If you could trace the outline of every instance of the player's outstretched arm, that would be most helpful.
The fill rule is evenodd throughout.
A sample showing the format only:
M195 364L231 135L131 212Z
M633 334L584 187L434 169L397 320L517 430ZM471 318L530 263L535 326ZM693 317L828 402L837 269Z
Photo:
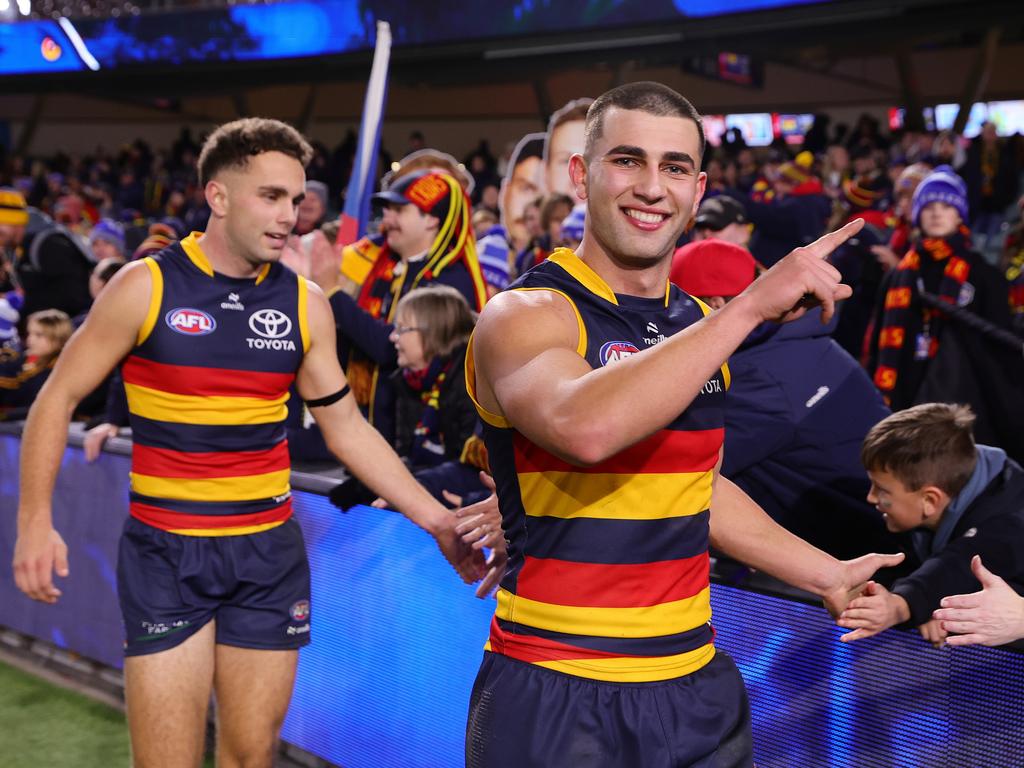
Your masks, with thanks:
M727 306L662 343L601 369L592 369L581 355L579 321L569 300L551 290L511 291L497 295L484 307L474 336L473 353L478 398L485 408L505 418L534 443L574 464L591 464L602 461L664 427L680 414L755 326L765 320L789 320L803 315L808 307L821 303L824 317L832 314L835 302L851 294L825 256L860 229L860 220L788 255Z
M880 568L894 566L903 560L904 554L869 554L849 561L840 561L788 531L777 523L738 487L726 478L719 475L716 468L710 518L710 533L713 546L730 556L787 583L821 597L826 607L834 617L839 615L851 600L861 592L869 578Z
M124 268L114 277L94 304L85 323L68 342L30 411L22 439L18 534L13 561L14 576L19 589L33 599L53 604L62 593L53 583L53 570L62 577L68 575L67 547L52 525L51 499L72 413L81 399L94 390L133 347L148 313L152 279L145 264L139 262Z
M1020 596L1001 578L984 567L980 556L976 555L971 560L972 571L982 585L982 590L974 593L944 597L941 602L942 607L934 612L933 617L940 621L943 629L951 634L946 641L949 645L965 645L978 644L990 646L1004 645L1024 637L1024 597Z
M468 584L483 577L485 567L482 553L465 544L454 530L458 519L432 497L414 478L391 447L360 413L352 395L348 395L329 405L310 409L324 436L327 446L352 474L379 496L385 498L409 519L433 535L444 555ZM328 397L346 387L346 381L337 358L333 315L319 287L309 284L308 314L310 345L297 376L298 393L307 401Z

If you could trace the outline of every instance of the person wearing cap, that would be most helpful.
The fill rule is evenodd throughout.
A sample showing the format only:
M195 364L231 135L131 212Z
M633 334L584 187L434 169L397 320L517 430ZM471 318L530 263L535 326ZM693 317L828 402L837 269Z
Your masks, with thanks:
M1024 452L1024 435L1012 425L1024 424L1019 387L1024 387L1019 351L1011 356L983 334L921 302L921 290L952 306L960 308L1002 329L1012 328L1008 284L1004 276L971 248L966 185L950 166L939 166L920 183L913 196L911 218L917 231L910 250L887 275L878 295L868 347L867 367L877 386L894 411L922 402L937 401L969 403L976 414L975 435L979 442L1004 448L1016 459Z
M338 266L333 265L313 276L328 294L339 332L339 354L357 402L372 424L390 441L394 438L394 392L387 376L397 365L395 349L389 338L393 330L394 314L398 301L412 289L436 283L449 285L461 293L474 311L482 310L487 294L470 222L469 202L459 182L448 174L427 170L403 176L388 189L374 196L375 202L383 206L382 228L385 240L355 299L338 288Z
M837 319L822 325L820 311L816 310L795 321L781 325L767 321L756 328L730 357L731 384L726 402L724 460L721 471L784 527L838 558L848 558L865 551L894 551L897 545L866 498L869 488L860 460L860 444L870 428L890 412L860 365L830 338ZM670 281L716 310L744 291L755 279L756 262L745 248L717 239L708 239L682 247L674 257Z
M381 188L387 190L405 176L422 171L430 171L447 174L456 179L467 197L471 194L474 188L473 176L451 154L431 148L419 148L399 160L381 179ZM331 244L340 248L340 276L337 283L352 296L358 295L359 289L375 263L385 242L384 233L366 234L354 242L339 241L335 236Z
M26 201L21 192L11 188L0 188L0 291L7 292L15 288L18 283L16 274L15 249L19 246L24 235L24 231L29 219Z
M88 281L93 265L91 254L86 253L69 231L44 218L41 227L30 229L28 205L22 193L12 188L0 188L0 249L6 253L6 259L14 265L14 279L24 292L23 318L43 309L58 309L73 317L86 309L92 301L88 291Z
M125 238L123 226L114 220L108 219L101 219L93 228L89 234L89 243L92 254L97 263L101 262L107 259L118 259L124 262L125 254Z
M814 171L814 157L808 152L802 152L795 160L782 163L773 181L774 196L759 203L753 195L745 202L748 217L755 227L750 249L757 262L768 268L795 248L807 245L823 234L831 209L831 203Z
M729 195L719 195L702 201L694 221L693 241L698 242L705 239L714 238L747 248L752 234L752 226L748 220L745 208L739 201Z

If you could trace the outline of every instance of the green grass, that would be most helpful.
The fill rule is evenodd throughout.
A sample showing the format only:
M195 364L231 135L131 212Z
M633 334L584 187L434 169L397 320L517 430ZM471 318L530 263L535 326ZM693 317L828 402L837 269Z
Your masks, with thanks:
M0 662L0 766L7 768L125 768L130 765L129 735L125 717L121 712L81 695L56 686ZM207 758L205 765L213 768L213 759Z
M58 687L4 664L0 665L0 764L12 768L71 767L128 766L130 762L128 731L124 715L118 711L73 692Z

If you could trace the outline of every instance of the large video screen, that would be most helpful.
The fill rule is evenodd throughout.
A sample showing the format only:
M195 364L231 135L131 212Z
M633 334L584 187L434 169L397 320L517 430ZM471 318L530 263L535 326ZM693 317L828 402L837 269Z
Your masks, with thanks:
M496 0L486 3L468 3L452 0L429 4L410 0L288 0L266 5L237 5L218 9L70 21L26 21L0 25L0 75L115 69L143 65L171 66L319 57L365 50L373 45L377 19L390 22L396 47L494 39L622 26L632 26L831 2L838 0L688 0L654 3L643 0L572 0L557 3L528 0ZM745 74L736 62L725 67L736 78Z

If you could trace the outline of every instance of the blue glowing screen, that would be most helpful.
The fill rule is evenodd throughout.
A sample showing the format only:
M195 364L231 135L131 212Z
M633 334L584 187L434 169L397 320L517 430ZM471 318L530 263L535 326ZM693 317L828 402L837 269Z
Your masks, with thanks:
M498 0L482 3L426 3L403 0L286 0L276 3L98 19L76 19L71 27L81 40L78 49L54 21L29 21L0 24L0 74L51 73L85 69L104 71L127 66L201 64L314 57L371 49L374 42L377 19L391 23L394 44L398 47L523 36L676 21L798 5L821 4L837 0L699 0L673 0L672 4L633 0L578 0L571 2L544 0ZM95 59L95 67L83 65L83 56Z

